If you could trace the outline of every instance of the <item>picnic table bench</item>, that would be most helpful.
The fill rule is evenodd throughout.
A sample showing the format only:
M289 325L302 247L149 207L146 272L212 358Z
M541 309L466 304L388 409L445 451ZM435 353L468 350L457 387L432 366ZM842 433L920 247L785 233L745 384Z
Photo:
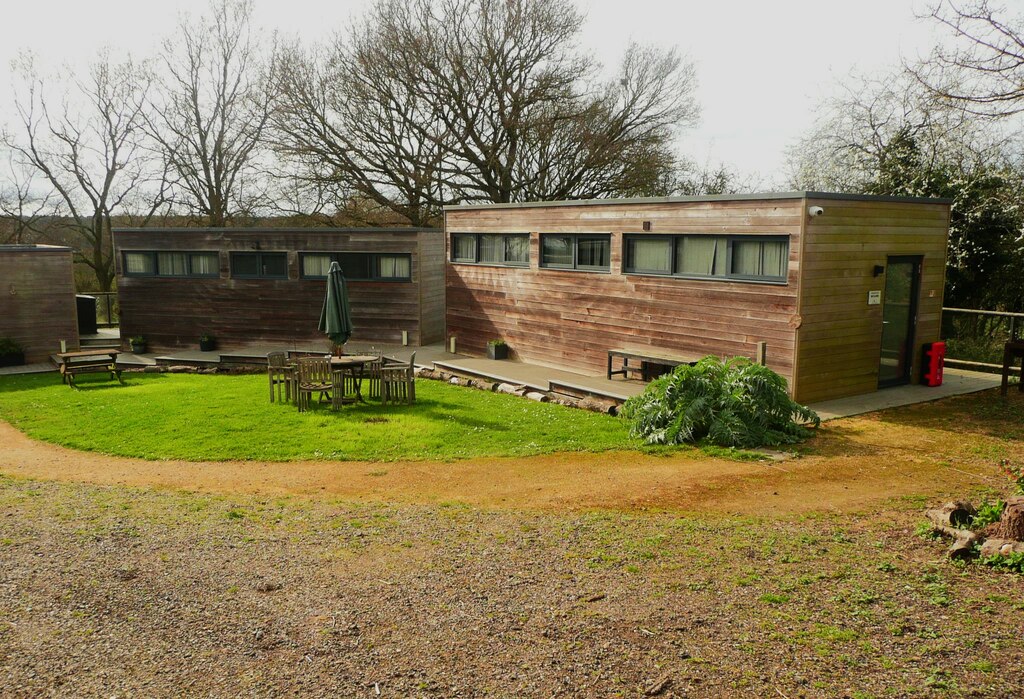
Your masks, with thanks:
M655 376L650 366L673 367L683 364L693 365L703 357L699 355L674 352L652 348L619 348L608 350L607 369L607 376L609 380L615 375L622 375L628 378L630 374L640 374L643 381L648 381ZM616 357L621 359L621 368L613 370L613 361ZM630 364L630 360L635 360L640 364Z
M121 377L121 369L117 367L116 360L119 350L82 350L80 351L57 353L59 371L62 376L62 381L73 387L76 375L82 373L109 372L111 380L116 378L119 383L124 383Z

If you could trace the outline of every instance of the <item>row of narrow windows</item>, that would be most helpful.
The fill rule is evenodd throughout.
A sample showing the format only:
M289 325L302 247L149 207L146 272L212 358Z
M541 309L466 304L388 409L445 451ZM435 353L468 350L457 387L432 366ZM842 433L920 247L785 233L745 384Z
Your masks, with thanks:
M347 279L357 281L411 281L411 255L406 253L324 252L309 253L303 252L299 254L300 277L310 279L325 279L332 262L338 262ZM124 253L124 273L128 276L189 277L211 278L220 276L219 253L203 251L133 251ZM232 278L266 279L288 279L288 252L230 252L230 273Z
M692 235L627 235L623 237L623 269L624 273L696 277L744 279L775 282L787 280L789 241L787 236L730 236ZM611 235L595 234L540 234L540 266L544 268L610 272ZM528 267L530 260L530 234L478 233L452 233L450 260L455 263Z

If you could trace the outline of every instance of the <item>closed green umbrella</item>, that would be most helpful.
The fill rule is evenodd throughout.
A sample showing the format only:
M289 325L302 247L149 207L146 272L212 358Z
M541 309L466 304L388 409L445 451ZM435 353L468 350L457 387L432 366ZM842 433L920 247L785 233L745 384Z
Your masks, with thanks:
M339 264L335 261L331 263L327 278L327 291L319 323L319 330L323 331L335 345L344 345L351 336L353 327L351 317L350 306L345 278Z

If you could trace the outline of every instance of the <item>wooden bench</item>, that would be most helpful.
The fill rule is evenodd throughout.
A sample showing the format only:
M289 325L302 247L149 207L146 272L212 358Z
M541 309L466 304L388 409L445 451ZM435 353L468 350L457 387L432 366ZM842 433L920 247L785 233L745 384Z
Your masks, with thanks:
M677 353L650 348L621 348L608 350L607 369L607 379L611 379L615 375L622 375L628 378L632 374L640 374L642 380L647 381L654 377L649 365L672 368L684 364L693 365L703 357L692 354ZM616 357L622 359L621 368L613 370L613 361ZM629 364L630 360L638 361L640 365L634 364Z
M83 351L66 352L57 354L59 372L62 376L62 381L73 387L76 375L84 373L109 372L111 380L116 379L120 384L124 383L121 377L121 369L117 367L116 360L119 353L117 350L81 350Z

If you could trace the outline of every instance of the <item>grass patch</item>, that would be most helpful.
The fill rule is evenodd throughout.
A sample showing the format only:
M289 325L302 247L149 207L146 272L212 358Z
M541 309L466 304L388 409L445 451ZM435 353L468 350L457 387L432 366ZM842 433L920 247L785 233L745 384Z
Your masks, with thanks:
M300 459L386 461L417 459L446 460L487 456L524 456L563 451L599 451L637 447L622 422L610 416L429 381L419 381L416 405L383 407L375 402L351 406L334 413L324 405L302 415L291 405L268 402L265 375L126 374L126 385L84 381L76 391L62 385L55 374L6 377L0 383L0 416L32 437L73 448L121 456L151 459L288 461Z

